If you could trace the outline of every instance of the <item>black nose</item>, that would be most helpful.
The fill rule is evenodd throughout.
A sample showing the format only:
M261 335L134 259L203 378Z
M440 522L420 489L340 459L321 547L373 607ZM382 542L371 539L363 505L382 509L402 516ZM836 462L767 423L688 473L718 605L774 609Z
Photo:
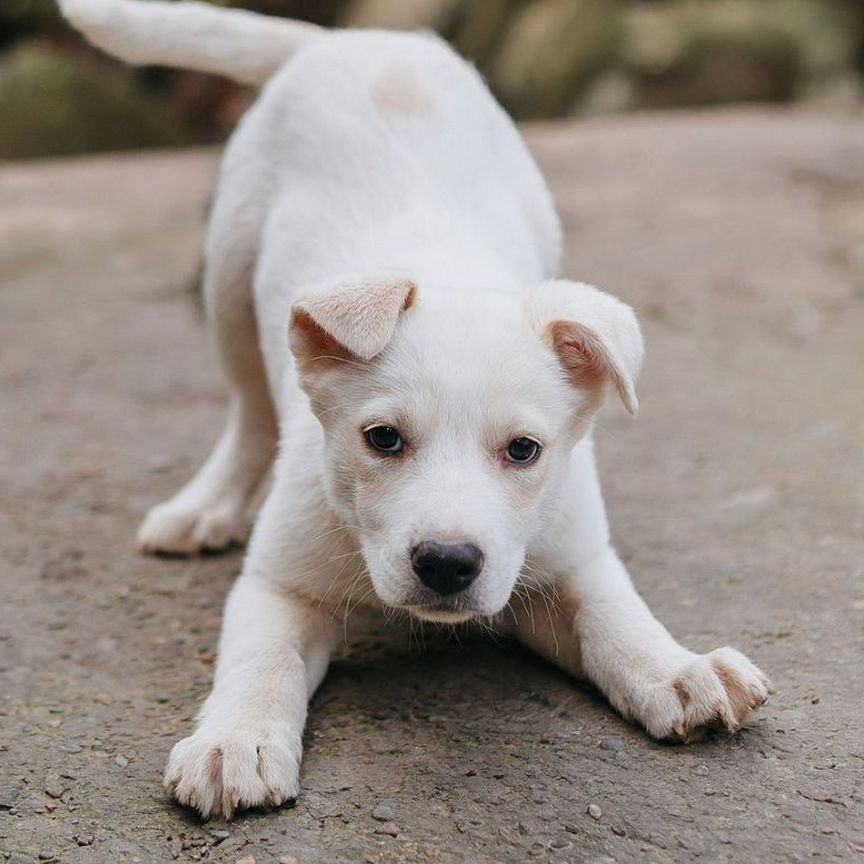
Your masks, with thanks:
M429 541L424 541L412 549L411 558L413 569L423 584L442 595L448 595L464 590L473 582L482 570L484 559L483 552L472 543L446 544Z

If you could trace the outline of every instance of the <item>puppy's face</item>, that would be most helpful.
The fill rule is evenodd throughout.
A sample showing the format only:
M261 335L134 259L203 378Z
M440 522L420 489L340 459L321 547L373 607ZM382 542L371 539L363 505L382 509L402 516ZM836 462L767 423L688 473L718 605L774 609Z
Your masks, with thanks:
M570 453L611 382L633 408L632 378L641 353L641 341L630 309L588 287L553 282L523 296L431 293L427 299L409 281L386 281L347 285L314 296L296 305L291 334L301 382L325 431L327 487L331 502L357 535L376 592L386 605L406 608L419 619L453 622L497 613L506 605L525 561L526 550L566 477ZM565 317L580 312L576 299L611 316L584 310L596 329Z

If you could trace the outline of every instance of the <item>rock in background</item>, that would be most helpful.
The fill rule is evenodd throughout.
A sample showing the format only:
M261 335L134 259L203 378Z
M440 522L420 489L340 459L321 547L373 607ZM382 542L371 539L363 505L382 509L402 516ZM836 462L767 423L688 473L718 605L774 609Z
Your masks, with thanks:
M0 154L6 158L55 155L100 150L114 150L178 145L187 142L182 123L172 116L154 94L137 84L133 74L123 69L111 69L108 75L101 64L75 58L53 50L38 42L21 42L4 55L0 67Z
M603 71L615 63L620 40L621 9L618 0L539 0L522 5L516 12L489 67L490 82L507 108L518 117L555 117L569 112L579 94Z
M328 26L383 27L436 30L482 71L501 102L519 119L742 102L787 102L797 99L829 100L847 107L860 104L864 51L864 0L212 0L269 14L312 20ZM87 47L59 18L53 0L0 0L0 158L207 142L224 139L254 94L222 79L184 71L148 69L132 71Z
M862 49L863 5L829 0L725 0L711 3L704 0L676 0L655 4L632 4L624 16L625 35L621 61L633 85L634 107L668 107L748 101L788 101L796 97L819 95L821 90L855 73Z

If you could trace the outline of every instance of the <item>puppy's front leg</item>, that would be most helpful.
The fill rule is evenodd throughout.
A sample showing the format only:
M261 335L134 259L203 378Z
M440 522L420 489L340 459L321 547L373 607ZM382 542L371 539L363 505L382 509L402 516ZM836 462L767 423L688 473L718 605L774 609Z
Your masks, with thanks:
M595 683L625 718L641 723L653 737L687 742L700 739L707 727L720 726L736 731L749 713L768 699L769 685L765 675L741 653L727 646L699 656L680 645L654 617L635 589L626 570L612 548L608 547L580 563L568 562L565 570L555 568L558 578L554 604L548 595L551 588L524 592L511 606L519 639L574 675L584 675Z
M297 796L302 748L301 738L306 718L308 700L323 678L339 632L328 616L317 607L288 593L247 568L232 590L227 601L213 689L202 708L195 733L173 746L165 774L165 787L180 803L197 808L205 818L221 814L228 819L237 808L276 805Z

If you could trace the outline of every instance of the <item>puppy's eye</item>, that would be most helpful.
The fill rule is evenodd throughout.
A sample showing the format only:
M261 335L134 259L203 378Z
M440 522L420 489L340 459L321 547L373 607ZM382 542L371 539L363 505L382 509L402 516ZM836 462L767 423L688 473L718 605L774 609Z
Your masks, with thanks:
M404 443L397 429L390 426L383 425L379 426L375 426L365 430L364 436L369 446L380 453L391 455L400 453L404 448Z
M525 437L519 437L511 441L507 447L505 459L509 462L521 465L526 465L535 461L538 457L542 449L540 444L535 440Z

